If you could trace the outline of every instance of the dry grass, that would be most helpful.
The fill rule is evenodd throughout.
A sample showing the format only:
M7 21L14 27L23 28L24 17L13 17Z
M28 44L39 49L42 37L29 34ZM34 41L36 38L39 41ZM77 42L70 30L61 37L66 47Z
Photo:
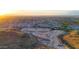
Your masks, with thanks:
M63 37L64 39L65 40L72 46L76 48L79 48L79 34L76 34L79 32L75 31L69 31L71 32Z
M35 37L31 35L25 34L20 32L14 31L0 31L0 48L31 48L33 46L31 45L37 42L36 37ZM31 37L30 38L30 36L31 36Z

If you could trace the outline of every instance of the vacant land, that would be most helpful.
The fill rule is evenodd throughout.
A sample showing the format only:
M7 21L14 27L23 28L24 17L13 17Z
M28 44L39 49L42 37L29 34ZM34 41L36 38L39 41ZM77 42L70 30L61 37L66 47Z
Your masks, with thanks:
M37 41L36 37L32 36L33 35L25 34L20 32L12 31L0 31L0 48L15 48L13 49L18 48L16 49L21 48L33 48L34 44L38 43L37 42Z

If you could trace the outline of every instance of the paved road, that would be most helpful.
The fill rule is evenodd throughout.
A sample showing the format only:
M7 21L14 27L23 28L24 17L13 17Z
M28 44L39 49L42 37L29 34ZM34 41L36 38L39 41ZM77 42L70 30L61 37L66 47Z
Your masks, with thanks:
M64 31L60 30L55 30L51 31L49 35L50 35L49 39L50 37L50 43L48 45L49 47L54 48L63 49L64 47L63 43L61 41L58 37L59 35L64 34Z
M63 49L64 47L63 43L61 41L58 37L60 35L66 33L62 30L55 30L48 32L45 34L46 33L41 33L41 36L38 32L38 35L35 33L37 37L40 37L40 39L38 39L41 43L46 45L50 47L50 48L54 48ZM47 34L48 34L48 35L47 36Z
M58 48L59 49L64 48L64 46L60 39L57 37L60 35L66 33L62 30L54 30L46 32L40 32L39 34L39 32L35 30L35 32L31 33L34 35L38 37L39 39L38 39L41 43L46 45L50 47L51 48ZM25 32L27 32L26 30ZM44 30L43 29L43 31L44 31ZM23 30L23 32L24 32L24 31ZM39 37L40 37L41 38L39 38Z

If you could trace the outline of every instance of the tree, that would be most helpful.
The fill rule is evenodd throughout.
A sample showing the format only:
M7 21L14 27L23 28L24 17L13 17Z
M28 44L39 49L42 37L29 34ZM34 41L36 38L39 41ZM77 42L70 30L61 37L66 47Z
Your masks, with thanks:
M69 23L67 22L63 22L62 27L63 30L68 30L68 27Z
M79 24L79 20L75 20L75 23L78 24Z

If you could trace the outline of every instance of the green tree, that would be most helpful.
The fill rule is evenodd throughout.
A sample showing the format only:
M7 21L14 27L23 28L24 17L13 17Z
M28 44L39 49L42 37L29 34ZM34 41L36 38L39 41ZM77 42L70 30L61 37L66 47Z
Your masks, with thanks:
M75 23L78 24L79 24L79 20L75 20Z
M67 30L69 28L67 28L69 24L68 22L63 22L62 27L63 30Z

